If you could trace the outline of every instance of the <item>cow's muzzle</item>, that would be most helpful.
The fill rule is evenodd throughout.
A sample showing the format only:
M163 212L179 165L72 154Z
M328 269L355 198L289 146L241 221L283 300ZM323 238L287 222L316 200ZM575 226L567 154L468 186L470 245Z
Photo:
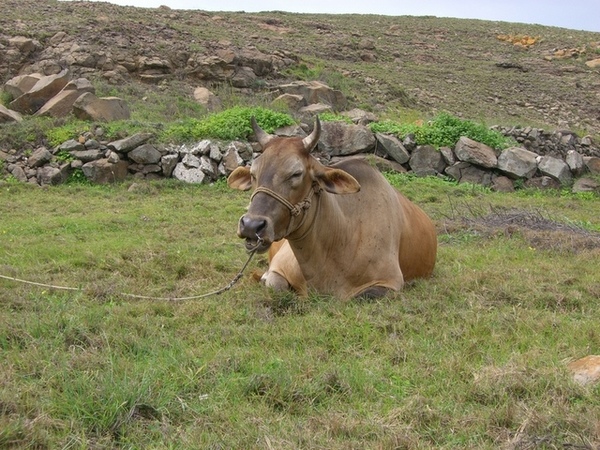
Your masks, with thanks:
M240 218L238 229L238 236L245 239L245 246L247 251L256 251L260 253L267 251L273 241L268 224L268 219L259 216L255 217L249 215L245 215Z

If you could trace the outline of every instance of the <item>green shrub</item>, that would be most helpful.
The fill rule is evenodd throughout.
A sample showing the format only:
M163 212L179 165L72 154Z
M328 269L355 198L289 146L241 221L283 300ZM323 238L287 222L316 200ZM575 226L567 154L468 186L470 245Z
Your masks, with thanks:
M493 148L502 149L510 146L512 141L497 131L491 130L484 125L471 121L458 118L447 113L441 113L433 120L427 123L421 125L417 124L398 124L393 122L387 121L371 124L372 131L394 134L402 138L409 134L414 134L417 144L422 145L432 145L436 147L453 147L460 138L464 136L487 145Z
M46 132L46 137L50 146L55 147L70 139L76 139L81 134L90 129L90 123L79 120L75 120L58 127L48 129Z
M285 126L291 125L295 122L289 115L260 107L245 107L237 106L200 120L192 118L177 122L170 125L161 133L159 139L164 142L178 142L210 138L226 140L247 139L252 133L250 119L254 116L261 127L268 133L272 133L275 129Z
M351 118L350 117L335 113L329 112L325 112L319 115L320 120L323 121L335 122L336 121L343 122L348 124L352 124L353 123Z
M0 105L8 106L11 101L13 100L12 95L7 92L8 91L0 90Z

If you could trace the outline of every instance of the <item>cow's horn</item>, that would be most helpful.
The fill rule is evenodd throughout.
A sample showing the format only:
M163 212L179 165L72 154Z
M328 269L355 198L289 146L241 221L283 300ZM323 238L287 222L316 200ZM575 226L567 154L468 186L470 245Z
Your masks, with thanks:
M261 129L256 120L254 116L251 119L251 124L257 140L263 149L267 144L273 137L272 135L268 134L263 130Z
M310 153L317 144L320 136L321 128L320 121L317 115L315 122L314 128L311 134L303 139L302 142L306 151Z

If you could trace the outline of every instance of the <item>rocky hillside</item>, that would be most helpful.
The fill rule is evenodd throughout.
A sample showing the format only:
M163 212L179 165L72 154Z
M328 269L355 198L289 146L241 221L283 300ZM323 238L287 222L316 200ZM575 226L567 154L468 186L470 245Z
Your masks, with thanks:
M382 115L421 116L444 110L461 117L505 125L533 125L552 129L567 128L596 135L600 133L600 34L542 26L471 20L363 15L309 15L278 12L256 13L216 13L174 10L164 7L153 9L116 6L108 3L17 0L4 0L0 20L0 83L20 74L31 73L55 74L67 67L75 78L81 76L114 88L116 94L125 91L158 93L168 91L170 95L191 96L195 88L225 86L241 99L265 93L273 86L300 78L320 79L345 94L351 107L360 107Z

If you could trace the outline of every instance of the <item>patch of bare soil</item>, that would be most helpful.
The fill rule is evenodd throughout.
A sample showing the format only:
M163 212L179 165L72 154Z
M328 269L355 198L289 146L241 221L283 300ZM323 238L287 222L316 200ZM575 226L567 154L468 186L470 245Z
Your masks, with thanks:
M575 224L566 223L554 220L544 215L543 211L532 211L520 209L510 209L504 210L492 207L486 214L469 208L467 214L455 215L445 220L443 224L443 231L451 234L467 230L483 236L494 236L503 235L507 237L521 237L530 246L535 249L577 253L592 250L600 250L600 233L586 229Z

